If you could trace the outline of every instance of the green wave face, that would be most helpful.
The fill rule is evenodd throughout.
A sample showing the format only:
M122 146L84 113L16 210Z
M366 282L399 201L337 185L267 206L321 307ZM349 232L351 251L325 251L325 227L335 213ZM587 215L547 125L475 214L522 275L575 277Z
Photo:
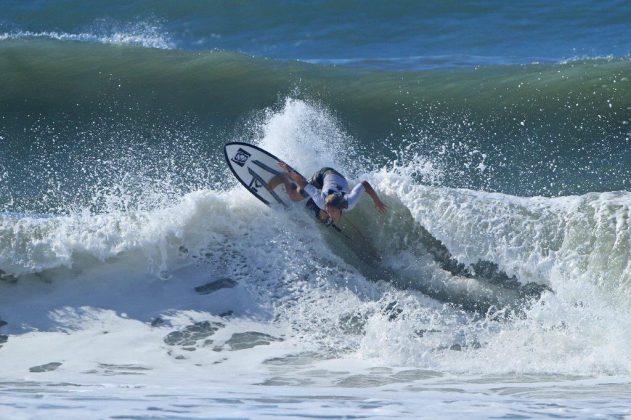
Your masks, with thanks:
M347 135L348 145L373 167L408 163L423 157L442 173L439 184L525 195L555 195L626 189L631 183L630 125L631 109L630 60L622 59L576 61L559 64L540 64L399 72L370 71L255 58L224 51L192 52L35 39L5 40L0 43L0 129L4 178L18 187L12 191L0 190L1 202L11 210L24 210L46 191L65 190L64 194L89 200L89 189L125 172L144 179L160 178L167 168L177 194L224 177L223 169L210 164L220 157L220 145L229 140L252 140L265 113L281 108L286 98L300 99L326 110ZM422 174L419 170L420 181L439 182ZM96 171L94 182L84 174ZM58 204L68 198L57 197Z

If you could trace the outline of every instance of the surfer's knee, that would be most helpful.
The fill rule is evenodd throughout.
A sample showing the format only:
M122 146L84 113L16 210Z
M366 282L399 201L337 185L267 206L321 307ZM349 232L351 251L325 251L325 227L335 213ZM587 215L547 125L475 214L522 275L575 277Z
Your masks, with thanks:
M268 183L268 185L272 190L276 188L279 184L284 183L284 176L282 175L277 175L273 177L272 177Z
M288 190L288 195L292 201L296 201L296 202L304 200L305 197L299 192L298 188L293 188L290 190Z

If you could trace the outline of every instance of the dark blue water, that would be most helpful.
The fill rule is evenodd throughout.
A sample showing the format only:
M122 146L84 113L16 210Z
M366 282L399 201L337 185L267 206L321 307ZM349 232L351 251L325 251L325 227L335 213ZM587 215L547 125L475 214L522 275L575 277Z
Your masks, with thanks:
M223 1L202 2L192 1L114 1L101 3L74 1L34 1L5 0L0 3L3 12L0 18L0 31L7 32L107 33L125 31L152 31L161 35L175 48L191 50L221 49L277 59L296 59L317 62L400 69L516 63L553 62L574 57L625 56L631 54L631 3L624 1L599 1L577 0L559 3L540 1L507 2L499 0L483 1L406 1L394 2L372 1L263 1L245 2Z

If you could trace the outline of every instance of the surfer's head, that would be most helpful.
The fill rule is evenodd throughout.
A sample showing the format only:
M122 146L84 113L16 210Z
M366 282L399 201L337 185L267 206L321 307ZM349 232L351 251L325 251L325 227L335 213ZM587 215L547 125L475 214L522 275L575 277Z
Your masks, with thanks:
M328 195L325 200L325 209L329 216L333 221L337 221L341 217L343 208L344 210L348 205L342 194L337 193L333 193Z

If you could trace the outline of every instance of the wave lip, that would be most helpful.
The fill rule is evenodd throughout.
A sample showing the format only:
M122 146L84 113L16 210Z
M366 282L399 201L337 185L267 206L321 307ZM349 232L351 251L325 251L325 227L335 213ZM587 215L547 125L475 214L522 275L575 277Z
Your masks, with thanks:
M109 31L103 34L95 33L71 33L51 31L43 31L39 32L29 31L20 31L0 33L0 41L40 38L62 41L87 42L116 45L126 45L141 46L146 48L163 49L174 49L174 42L166 35L160 32L158 28L147 24L136 25L126 30L119 30Z

